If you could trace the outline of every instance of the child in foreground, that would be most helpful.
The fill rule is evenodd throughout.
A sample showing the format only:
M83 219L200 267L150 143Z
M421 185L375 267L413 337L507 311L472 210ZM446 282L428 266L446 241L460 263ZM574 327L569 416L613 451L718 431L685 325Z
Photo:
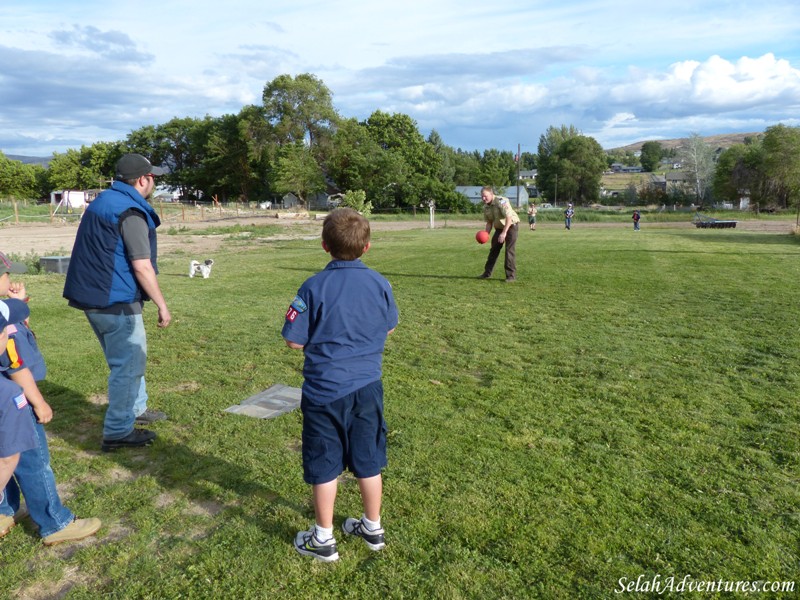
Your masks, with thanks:
M5 502L5 494L4 489L13 476L14 471L18 464L21 453L36 447L37 443L35 431L27 413L28 403L21 387L10 380L0 376L0 503ZM7 330L9 323L28 318L29 310L22 300L13 299L8 301L0 301L0 348L5 348L8 339ZM9 519L0 515L0 537L5 536L15 524L13 517Z
M384 532L380 519L382 496L382 470L386 465L386 426L383 413L382 358L386 338L398 324L398 312L388 280L362 263L360 258L370 247L370 227L366 218L350 208L340 208L330 212L322 225L322 247L332 258L324 270L308 279L300 288L286 314L282 335L290 348L303 350L305 355L301 408L303 416L302 455L305 482L311 484L316 523L309 530L299 532L293 542L297 552L329 563L339 558L333 530L333 517L338 477L347 467L357 478L364 510L361 519L347 518L341 526L345 534L361 537L372 551L385 547Z
M24 496L28 513L38 528L38 532L45 545L76 541L95 534L102 527L99 518L79 519L61 502L50 460L50 454L44 424L49 423L53 417L53 411L42 395L37 382L44 380L46 373L46 365L34 335L28 326L26 316L9 316L3 344L0 348L0 369L2 377L19 386L23 391L27 404L21 408L33 428L35 445L31 448L21 452L12 477L7 483L0 504L0 537L6 535L16 523L21 504L20 495ZM24 264L10 262L0 251L0 296L8 296L12 299L5 304L16 302L24 305L27 296L24 284L20 282L10 282L9 272L23 272Z

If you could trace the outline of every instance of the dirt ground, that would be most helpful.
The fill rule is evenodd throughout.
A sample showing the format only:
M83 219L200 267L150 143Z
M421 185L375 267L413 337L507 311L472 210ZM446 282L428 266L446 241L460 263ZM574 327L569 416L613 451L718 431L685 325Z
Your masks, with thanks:
M71 252L77 229L77 223L62 223L58 224L33 224L5 225L0 228L0 251L23 256L30 254L41 256L66 255ZM312 224L316 221L305 219L278 219L266 216L250 216L209 221L185 221L178 224L181 229L191 230L207 228L213 225L224 226L260 224L289 226L299 224ZM792 232L795 220L773 221L746 220L737 222L737 230L787 234ZM191 235L191 247L201 254L217 251L225 235ZM373 221L371 225L373 231L416 229L428 228L428 220L391 222ZM158 239L160 253L166 253L186 245L188 234L162 234ZM629 227L628 223L576 223L575 228ZM448 227L480 229L483 225L480 220L451 222ZM669 224L655 224L651 227L692 228L692 223L673 223ZM562 228L560 223L541 223L539 229ZM445 227L445 221L441 219L436 222L437 227ZM160 231L169 226L168 222ZM643 229L649 226L644 222Z

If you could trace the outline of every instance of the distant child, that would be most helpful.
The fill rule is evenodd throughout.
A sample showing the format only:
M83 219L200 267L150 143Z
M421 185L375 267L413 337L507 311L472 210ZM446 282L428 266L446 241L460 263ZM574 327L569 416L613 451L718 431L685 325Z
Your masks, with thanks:
M638 231L640 228L639 224L640 218L640 214L639 210L635 210L634 209L632 218L634 231Z
M54 474L50 464L49 448L43 424L50 422L53 416L53 411L40 392L37 382L46 377L46 366L35 337L26 322L27 316L20 319L10 319L7 328L7 338L0 350L0 370L4 379L9 380L21 387L28 404L24 409L34 431L35 446L21 453L12 478L7 482L3 499L0 503L0 537L8 532L15 524L14 516L21 506L20 491L25 498L27 510L36 525L45 545L79 540L94 534L99 530L101 523L99 519L76 519L74 514L62 504L57 489ZM25 284L9 282L9 272L16 263L12 263L0 252L0 296L15 296L17 302L26 299Z
M347 467L358 480L364 512L360 519L347 518L342 525L344 533L362 538L371 550L379 550L386 546L380 520L382 496L382 470L386 465L386 427L383 412L382 357L387 335L395 329L399 318L391 287L387 280L361 262L360 258L370 247L370 226L366 218L351 208L338 208L327 215L322 227L322 248L332 256L325 269L307 280L300 288L286 314L282 334L290 348L303 350L305 355L301 408L303 416L302 455L305 482L311 484L316 522L309 530L299 532L293 541L297 552L329 563L339 558L333 531L333 516L339 476Z
M529 205L527 212L530 231L534 231L536 228L536 221L537 209L535 203L531 202Z
M566 210L564 211L565 221L565 229L571 230L571 223L574 216L574 209L572 203L569 203Z

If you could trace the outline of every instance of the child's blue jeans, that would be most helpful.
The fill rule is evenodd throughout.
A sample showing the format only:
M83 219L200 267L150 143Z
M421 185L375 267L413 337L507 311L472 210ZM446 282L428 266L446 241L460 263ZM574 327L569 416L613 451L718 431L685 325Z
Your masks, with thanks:
M24 497L29 514L39 528L39 536L46 537L63 529L75 519L75 515L67 508L62 503L57 490L54 474L50 464L50 455L44 427L37 420L30 405L28 409L34 422L34 427L38 443L37 447L20 453L20 458L13 477L7 485L3 499L0 503L0 514L13 516L20 506L20 491Z

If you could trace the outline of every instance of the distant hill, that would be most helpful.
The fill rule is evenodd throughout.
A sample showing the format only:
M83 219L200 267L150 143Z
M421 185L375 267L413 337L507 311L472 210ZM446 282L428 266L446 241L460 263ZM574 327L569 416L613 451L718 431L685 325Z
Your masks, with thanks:
M15 155L5 154L6 158L10 160L18 161L24 164L33 164L40 165L46 168L49 164L52 157L36 157L19 155Z
M735 133L707 136L702 138L705 142L713 148L721 148L726 149L733 145L744 143L746 138L760 136L764 132L753 132L751 133ZM637 152L641 150L643 144L647 141L656 141L660 143L663 148L668 150L677 148L684 144L687 138L677 138L679 139L657 140L645 140L624 146L607 150L608 151L620 150L624 152L630 151Z

